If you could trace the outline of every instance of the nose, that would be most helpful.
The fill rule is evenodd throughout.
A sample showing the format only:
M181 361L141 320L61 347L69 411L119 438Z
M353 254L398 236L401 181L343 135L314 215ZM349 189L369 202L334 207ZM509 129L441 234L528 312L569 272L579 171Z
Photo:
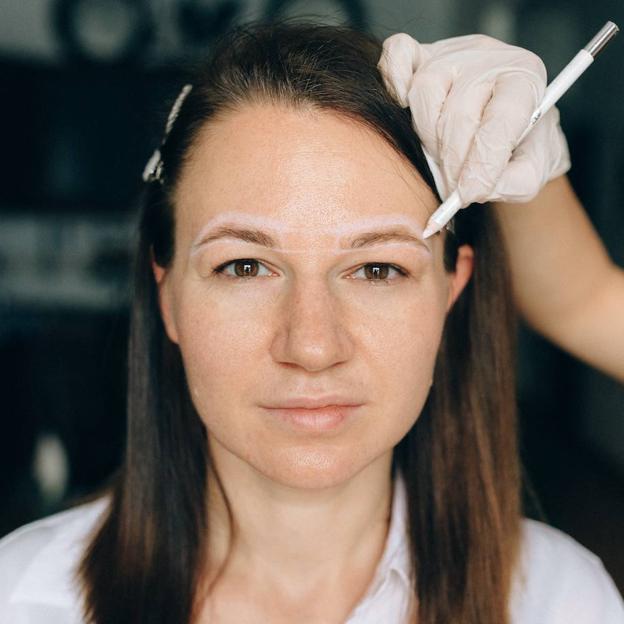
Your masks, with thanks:
M348 328L345 307L331 291L322 279L298 282L283 300L281 309L278 315L276 328L271 347L272 356L276 362L299 366L310 372L323 370L350 358L352 351L352 341Z

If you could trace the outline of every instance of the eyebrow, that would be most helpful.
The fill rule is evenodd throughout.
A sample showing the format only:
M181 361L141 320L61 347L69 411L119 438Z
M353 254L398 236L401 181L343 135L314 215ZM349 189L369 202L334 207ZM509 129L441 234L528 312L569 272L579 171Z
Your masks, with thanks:
M260 245L269 248L274 248L278 246L271 235L261 230L228 226L220 226L215 231L202 237L200 241L193 245L193 250L222 238L231 238ZM350 243L350 248L357 249L389 241L394 241L414 243L430 251L426 243L420 238L408 232L404 228L396 228L359 233Z

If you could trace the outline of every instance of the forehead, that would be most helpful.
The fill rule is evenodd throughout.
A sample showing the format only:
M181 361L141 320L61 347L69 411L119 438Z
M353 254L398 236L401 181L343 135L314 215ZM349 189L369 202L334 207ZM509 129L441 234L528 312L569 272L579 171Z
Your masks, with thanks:
M256 103L226 114L206 125L196 139L185 163L175 193L177 227L188 228L191 235L208 222L225 214L247 216L258 225L265 219L272 229L280 225L285 233L307 232L344 234L345 225L384 219L391 224L397 217L423 227L437 205L435 197L416 170L380 136L364 125L332 112Z

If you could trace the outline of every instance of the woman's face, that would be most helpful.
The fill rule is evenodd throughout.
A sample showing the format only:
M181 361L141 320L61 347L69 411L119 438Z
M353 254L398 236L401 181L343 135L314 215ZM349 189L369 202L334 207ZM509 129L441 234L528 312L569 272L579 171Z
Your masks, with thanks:
M296 487L323 487L342 482L391 451L414 424L428 395L445 316L471 274L472 258L470 247L462 246L455 273L446 273L443 266L443 234L422 241L422 230L438 203L418 173L372 130L334 113L255 104L227 114L203 128L182 172L174 197L176 227L174 261L166 271L154 265L166 333L180 347L193 402L207 429L212 451L233 461L245 463L272 480ZM323 397L332 393L358 405L339 425L318 431L298 426L267 409L297 398ZM410 233L415 240L383 240L364 246L356 240L362 233L392 229ZM206 240L224 226L241 230L263 230L272 240L247 233L245 241L232 236Z

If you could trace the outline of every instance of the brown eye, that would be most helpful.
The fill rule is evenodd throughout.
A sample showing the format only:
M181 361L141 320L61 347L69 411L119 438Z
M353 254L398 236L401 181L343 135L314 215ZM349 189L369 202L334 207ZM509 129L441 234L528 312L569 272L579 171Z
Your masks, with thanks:
M390 268L388 265L374 264L369 264L364 267L366 276L372 279L387 279L388 273Z
M261 263L254 259L235 259L235 260L224 263L215 268L213 272L217 274L221 274L227 277L236 278L249 278L257 276ZM226 269L230 266L234 266L234 274L226 272Z
M359 271L364 271L365 279L364 281L375 283L376 282L389 283L398 280L407 275L407 272L399 267L388 263L378 263L369 263L362 266L356 273ZM399 276L388 279L389 271L394 271L399 274Z
M361 281L375 284L380 283L388 284L407 276L407 271L393 264L376 262L377 263L368 263L359 268L356 272L363 271L365 276ZM236 259L217 266L212 272L233 279L243 279L257 277L259 269L265 265L254 259ZM391 270L397 273L398 277L388 277ZM233 274L226 271L230 267L234 267L234 272Z
M258 271L258 263L253 260L242 260L234 262L235 274L240 277L246 277L255 276Z

